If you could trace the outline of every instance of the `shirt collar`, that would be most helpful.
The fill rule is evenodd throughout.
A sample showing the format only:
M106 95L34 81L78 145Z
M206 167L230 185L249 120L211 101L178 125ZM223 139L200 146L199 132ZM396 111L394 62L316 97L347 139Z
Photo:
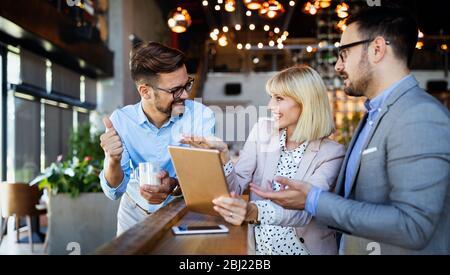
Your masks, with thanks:
M401 84L402 83L408 80L409 78L413 77L411 73L405 77L394 84L384 91L379 95L373 99L371 100L367 100L364 105L366 109L369 113L380 109L384 103L389 97Z
M141 125L142 125L149 120L143 110L142 101L137 104L137 106L138 124ZM181 119L183 115L179 116L171 116L171 117L168 122L167 122L162 126L164 127L168 126L170 123L174 123L180 119ZM185 106L185 113L187 109L187 106Z

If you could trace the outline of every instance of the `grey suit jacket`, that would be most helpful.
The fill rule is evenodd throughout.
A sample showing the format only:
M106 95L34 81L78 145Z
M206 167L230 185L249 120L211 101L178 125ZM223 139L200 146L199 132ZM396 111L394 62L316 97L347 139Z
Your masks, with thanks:
M346 254L450 254L450 114L444 106L420 88L415 78L409 78L400 85L386 101L364 147L359 169L352 180L352 190L349 199L343 198L344 190L345 171L350 152L355 142L355 137L352 141L346 156L338 178L335 193L322 193L318 202L316 220L344 233L342 237L340 252ZM361 123L354 137L363 127Z

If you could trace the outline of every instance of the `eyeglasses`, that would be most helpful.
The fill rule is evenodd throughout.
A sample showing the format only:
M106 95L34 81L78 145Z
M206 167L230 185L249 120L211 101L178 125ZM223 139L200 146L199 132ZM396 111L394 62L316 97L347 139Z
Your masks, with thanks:
M179 99L182 95L185 90L188 93L190 93L193 87L194 81L196 79L189 77L188 80L185 85L169 89L165 89L154 86L150 84L145 84L155 89L163 91L169 93L173 95L173 99L175 100Z
M348 56L349 49L356 46L373 42L376 39L374 38L371 39L363 40L338 47L338 51L339 59L344 63L345 63ZM390 45L391 43L392 42L385 40L386 45Z

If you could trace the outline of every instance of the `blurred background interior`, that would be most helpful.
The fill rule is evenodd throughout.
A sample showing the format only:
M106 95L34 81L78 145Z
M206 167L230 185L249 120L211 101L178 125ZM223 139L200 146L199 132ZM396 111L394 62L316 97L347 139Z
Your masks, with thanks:
M342 90L342 81L335 73L334 66L341 33L346 28L345 19L349 13L376 1L346 0L263 0L2 0L0 7L0 77L1 81L0 128L0 177L1 233L0 254L68 254L77 249L77 243L83 242L84 253L113 238L115 233L116 203L107 201L100 191L96 174L100 168L103 156L98 143L98 133L102 131L101 118L119 107L138 102L139 98L129 73L129 53L134 43L141 41L156 41L183 50L188 56L187 66L189 74L197 80L191 97L201 99L204 104L224 109L228 106L237 107L225 117L218 117L217 133L223 137L225 127L244 125L246 135L251 127L249 118L235 119L248 106L266 106L269 99L265 92L265 83L275 72L296 64L307 64L318 70L326 82L337 128L333 138L344 144L348 143L355 128L364 111L364 99L347 97ZM406 7L416 16L420 27L419 39L413 64L413 73L425 89L450 108L448 64L450 36L450 17L443 1L405 0L383 0L381 4L394 4ZM229 142L236 157L243 142ZM27 185L43 172L48 178L35 180L41 188ZM52 193L43 192L42 187L49 187ZM23 182L25 186L11 186Z

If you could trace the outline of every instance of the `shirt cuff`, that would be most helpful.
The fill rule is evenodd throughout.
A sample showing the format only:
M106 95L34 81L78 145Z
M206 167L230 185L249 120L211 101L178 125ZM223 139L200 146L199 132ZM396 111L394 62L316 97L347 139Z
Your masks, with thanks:
M277 214L275 209L270 201L265 200L263 201L255 201L251 202L253 203L257 206L258 210L258 220L261 224L262 225L272 225L276 224L276 220Z
M111 187L106 179L104 173L104 169L99 175L101 186L105 194L108 198L112 200L116 200L120 198L126 191L128 182L130 181L129 176L127 176L124 172L124 176L122 181L118 187L114 188Z
M225 175L225 177L228 177L230 175L234 168L232 161L231 160L227 162L228 163L223 166L223 167Z
M316 216L317 208L320 195L323 191L323 190L317 187L312 187L312 188L308 194L306 200L305 207L305 211L306 211L313 216Z

